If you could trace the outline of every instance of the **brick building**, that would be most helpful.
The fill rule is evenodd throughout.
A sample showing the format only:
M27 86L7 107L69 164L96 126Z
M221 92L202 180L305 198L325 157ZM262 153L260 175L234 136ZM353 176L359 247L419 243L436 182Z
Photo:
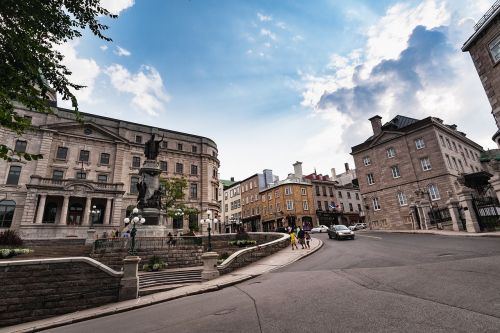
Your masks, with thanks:
M79 123L73 111L55 107L52 114L36 113L20 108L15 112L31 120L34 129L21 136L0 127L0 141L19 150L35 154L43 154L43 159L37 161L19 162L0 161L0 230L8 228L19 230L25 238L64 237L68 236L85 237L89 228L97 229L98 234L121 228L127 211L136 205L139 170L144 160L144 144L153 133L158 138L164 137L158 158L163 177L185 177L188 182L185 205L198 209L202 213L208 209L219 213L219 205L217 200L218 182L217 172L219 165L217 146L214 141L207 138L90 114L82 113L83 121ZM195 215L174 220L165 218L159 222L165 231L188 231L189 221L197 224L201 217Z
M447 209L447 200L456 194L462 187L459 183L463 174L480 172L481 168L479 156L483 148L468 138L453 125L446 125L440 118L430 117L419 120L398 115L393 119L382 126L381 117L375 116L370 119L374 134L364 142L352 148L360 189L367 215L367 221L373 229L394 229L431 228L434 221L430 212L440 209ZM451 224L445 227L451 229Z

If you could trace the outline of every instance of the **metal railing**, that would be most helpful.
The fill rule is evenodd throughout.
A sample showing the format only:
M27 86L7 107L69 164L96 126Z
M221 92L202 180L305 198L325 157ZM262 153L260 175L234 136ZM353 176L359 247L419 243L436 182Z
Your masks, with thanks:
M92 185L95 189L106 190L120 190L123 188L123 184L119 183L109 183L99 182L83 179L63 179L47 178L35 177L37 178L32 178L31 185L42 185L62 187L76 183L87 183Z
M167 237L135 237L135 249L163 249L175 246L191 246L195 245L200 246L202 245L202 238L193 236L183 236L179 237L175 237L171 238ZM107 239L99 239L94 242L94 250L109 249L128 249L130 246L131 238L111 238Z
M478 22L474 26L474 31L475 31L479 30L482 26L494 13L500 6L500 0L497 0L492 6Z

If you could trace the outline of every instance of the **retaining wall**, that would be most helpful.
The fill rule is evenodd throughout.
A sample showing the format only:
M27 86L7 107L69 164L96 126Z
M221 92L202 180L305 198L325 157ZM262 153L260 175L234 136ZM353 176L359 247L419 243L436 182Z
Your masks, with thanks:
M118 301L120 286L120 281L123 273L114 271L94 260L82 257L9 261L0 263L0 280L2 284L0 291L0 327L13 325L95 307Z

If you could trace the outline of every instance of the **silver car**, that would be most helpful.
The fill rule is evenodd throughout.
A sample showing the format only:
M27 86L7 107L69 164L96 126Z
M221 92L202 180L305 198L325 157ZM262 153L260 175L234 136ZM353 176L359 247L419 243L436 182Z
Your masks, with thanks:
M338 240L347 238L353 240L355 237L355 233L344 225L332 225L328 231L328 235L330 239L334 238Z

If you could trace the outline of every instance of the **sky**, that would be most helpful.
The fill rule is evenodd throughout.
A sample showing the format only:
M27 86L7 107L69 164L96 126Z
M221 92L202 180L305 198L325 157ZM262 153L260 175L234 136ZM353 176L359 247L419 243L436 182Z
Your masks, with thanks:
M491 138L496 129L489 104L469 54L461 52L461 46L473 32L473 26L491 6L495 0L425 0L417 1L373 0L279 0L101 0L104 7L120 16L116 19L102 19L110 27L106 34L114 40L108 43L86 33L81 39L59 46L65 57L64 62L72 72L71 80L88 87L76 92L80 111L208 137L216 142L219 152L221 179L242 179L268 168L282 179L292 172L294 161L303 161L303 172L329 174L332 167L342 172L346 161L354 168L350 147L364 142L372 133L369 117L380 115L384 123L399 114L419 119L433 115L453 124L486 149L496 147ZM59 106L70 106L66 101L60 101Z

